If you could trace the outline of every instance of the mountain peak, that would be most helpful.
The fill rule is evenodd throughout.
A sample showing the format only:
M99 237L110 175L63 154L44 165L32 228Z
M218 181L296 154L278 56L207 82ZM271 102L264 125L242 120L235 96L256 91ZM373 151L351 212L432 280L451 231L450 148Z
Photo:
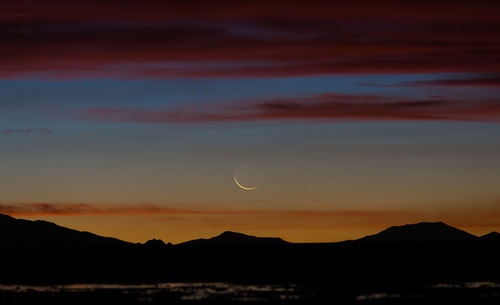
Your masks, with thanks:
M482 236L480 236L480 239L485 240L500 240L500 233L499 233L495 231L491 232Z
M125 246L131 244L114 238L104 237L87 232L83 232L59 226L50 222L39 220L34 221L22 219L17 219L7 215L0 214L0 248L15 247L50 246Z
M236 244L246 244L273 243L278 243L285 242L281 238L269 237L258 237L237 232L229 231L225 231L217 236L210 239L210 240L220 242Z
M200 244L209 245L250 245L273 244L282 244L287 242L280 238L270 237L258 237L237 232L231 231L224 231L224 232L216 236L209 239L199 239L186 242L181 245L196 245Z
M257 237L253 236L237 232L229 231L224 231L224 232L214 238L218 239L239 238L245 239L243 238L255 238Z
M381 242L392 242L415 241L423 242L428 241L458 241L471 240L476 238L476 236L446 224L440 221L441 222L424 222L413 224L408 224L400 226L393 226L374 235L367 236L363 238L359 239L359 241Z
M167 245L163 240L159 239L152 238L154 239L149 240L144 243L144 246L151 248L162 248L167 247ZM170 242L169 244L171 245Z
M11 216L4 214L0 213L0 219L4 221L7 220L15 220L15 218Z

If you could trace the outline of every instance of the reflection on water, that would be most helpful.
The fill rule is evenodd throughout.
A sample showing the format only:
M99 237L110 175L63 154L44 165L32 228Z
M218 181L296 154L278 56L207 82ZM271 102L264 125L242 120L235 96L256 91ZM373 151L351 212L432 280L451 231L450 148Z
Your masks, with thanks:
M296 285L242 285L227 283L158 283L156 284L78 284L56 285L40 286L42 285L0 285L0 292L32 293L36 292L41 293L59 294L66 293L76 293L111 292L125 294L130 294L148 296L152 296L163 293L170 293L180 298L178 299L187 301L222 298L227 298L237 301L265 301L271 297L282 299L298 299L301 297L298 293Z
M201 283L106 284L30 285L0 285L0 304L70 304L74 305L83 304L181 304L215 304L219 305L228 304L284 304L288 305L315 304L417 304L439 304L443 302L453 304L500 304L500 283L485 281L478 282L446 283L400 286L396 289L393 285L387 285L385 289L373 290L371 286L362 287L354 283L342 283L304 286L295 284L271 285L262 284L248 285L219 282Z
M392 298L399 298L402 296L399 294L381 293L374 293L372 294L365 294L359 295L356 299L357 301L374 300Z
M421 288L420 294L410 293L393 293L381 292L365 294L361 294L356 297L356 301L361 302L381 300L389 301L390 300L400 300L400 303L405 303L401 300L411 300L420 299L429 301L428 300L437 295L441 298L449 293L455 294L459 295L465 291L471 289L488 289L492 291L488 294L483 291L476 295L481 298L496 298L500 295L495 288L500 288L500 283L484 281L480 281L478 282L452 283L439 283L427 288Z
M500 283L489 282L485 281L480 281L478 282L468 282L460 284L452 283L454 284L446 283L440 283L433 286L436 288L500 288Z

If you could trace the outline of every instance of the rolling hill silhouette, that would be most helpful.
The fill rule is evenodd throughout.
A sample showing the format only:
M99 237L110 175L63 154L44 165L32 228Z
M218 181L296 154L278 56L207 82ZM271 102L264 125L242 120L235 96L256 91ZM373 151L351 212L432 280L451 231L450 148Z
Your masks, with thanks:
M230 231L226 231L221 234L215 237L208 239L198 239L185 242L178 245L182 246L186 246L209 245L262 245L283 244L288 243L281 238L267 237L258 237L235 232Z
M159 239L153 239L146 241L143 245L147 247L159 249L171 246L173 245L170 243L166 244L163 240Z
M99 281L119 282L124 281L142 282L175 281L249 281L254 282L277 281L300 281L312 283L322 281L341 283L366 281L390 283L404 279L432 282L459 278L470 279L485 279L500 278L500 243L496 232L478 237L440 222L434 223L427 222L393 227L355 241L328 243L291 243L279 238L259 237L228 231L209 239L199 239L173 245L154 239L140 245L66 228L44 221L27 221L0 214L0 258L4 263L1 270L0 283L23 283L28 282L47 283Z
M55 246L122 246L132 245L130 243L114 238L100 236L92 233L79 231L62 227L50 222L38 220L34 221L18 219L0 213L0 248L16 247Z
M0 213L0 248L10 247L51 246L132 246L132 243L109 237L103 237L92 233L79 231L63 227L50 222L38 220L34 221L14 218ZM500 240L500 233L494 232L479 237L441 222L421 222L421 223L393 226L378 233L355 240L355 242L432 242L481 240L488 241ZM231 231L226 231L217 236L207 239L202 238L184 242L176 245L181 247L190 246L247 245L275 245L294 244L277 237L259 237ZM162 240L152 239L143 244L136 244L146 246L150 248L163 248L167 246Z
M489 233L479 237L482 240L499 241L500 241L500 233L496 232L491 232Z
M454 241L470 241L478 238L478 237L462 230L453 227L441 222L422 222L415 224L410 224L399 226L394 226L382 231L379 233L358 239L358 241L369 242L431 242Z

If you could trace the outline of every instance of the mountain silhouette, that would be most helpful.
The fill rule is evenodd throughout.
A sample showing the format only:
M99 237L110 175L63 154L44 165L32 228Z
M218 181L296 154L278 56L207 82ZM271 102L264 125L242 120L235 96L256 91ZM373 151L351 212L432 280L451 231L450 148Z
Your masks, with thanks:
M92 233L79 231L62 227L50 222L38 220L34 221L13 218L7 215L0 214L0 248L17 247L31 247L36 246L40 247L55 246L124 246L131 245L130 243L114 238L100 236Z
M92 233L79 231L63 227L50 222L38 220L34 221L18 219L0 213L0 248L42 246L129 246L134 244L114 238L100 236ZM423 222L415 224L408 224L400 226L393 226L378 233L355 240L355 242L424 242L465 241L476 240L495 241L500 240L500 233L494 232L479 237L441 222ZM209 246L222 245L233 245L237 246L246 245L269 245L292 244L280 238L274 237L259 237L231 231L226 231L219 235L208 239L202 238L184 242L175 246L194 246L205 245ZM165 244L161 239L152 239L143 244L136 245L155 249L167 248L173 244Z
M483 240L500 241L500 233L496 232L491 232L489 233L479 237L482 241Z
M369 242L424 242L465 241L477 239L476 236L462 230L453 227L441 222L422 222L415 224L410 224L399 226L394 226L382 231L377 234L366 236L356 241Z
M173 245L170 243L168 243L168 246L163 240L159 239L151 239L144 243L144 246L151 248L163 248Z
M325 243L289 243L280 238L254 236L228 231L209 239L199 239L173 245L154 239L142 244L134 244L85 232L65 228L49 222L23 220L0 214L0 256L4 263L1 270L0 284L35 282L43 284L66 282L106 281L110 282L241 281L257 282L274 281L301 281L314 283L320 281L332 281L336 283L355 282L357 287L360 278L380 283L381 279L388 283L401 278L432 282L447 281L458 276L469 279L500 279L500 274L498 233L491 233L481 238L442 223L422 223L391 227L377 234L356 241Z
M289 243L280 238L270 237L258 237L235 232L230 231L226 231L221 234L215 237L208 239L198 239L186 242L178 244L182 246L203 245L265 245L280 244L284 244Z

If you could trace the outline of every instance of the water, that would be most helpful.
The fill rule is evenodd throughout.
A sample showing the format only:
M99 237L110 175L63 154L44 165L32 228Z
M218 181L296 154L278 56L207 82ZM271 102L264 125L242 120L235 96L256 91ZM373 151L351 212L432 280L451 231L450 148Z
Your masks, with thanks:
M336 303L345 304L432 304L453 302L453 304L500 304L500 283L485 281L477 282L451 283L436 283L427 285L406 287L384 291L348 286L348 289L331 284L302 286L297 284L240 284L220 282L192 283L103 284L86 283L59 285L0 285L0 304L154 304L306 304L310 305Z
M275 300L290 300L303 298L296 285L244 285L219 282L221 283L168 283L146 284L87 284L83 283L63 285L0 285L0 301L2 296L14 297L19 300L29 301L38 297L56 299L60 298L65 299L73 297L83 299L92 299L97 298L101 300L112 298L116 301L122 301L126 303L154 303L160 300L176 301L177 303L197 301L228 301L236 303L243 302L269 302Z

